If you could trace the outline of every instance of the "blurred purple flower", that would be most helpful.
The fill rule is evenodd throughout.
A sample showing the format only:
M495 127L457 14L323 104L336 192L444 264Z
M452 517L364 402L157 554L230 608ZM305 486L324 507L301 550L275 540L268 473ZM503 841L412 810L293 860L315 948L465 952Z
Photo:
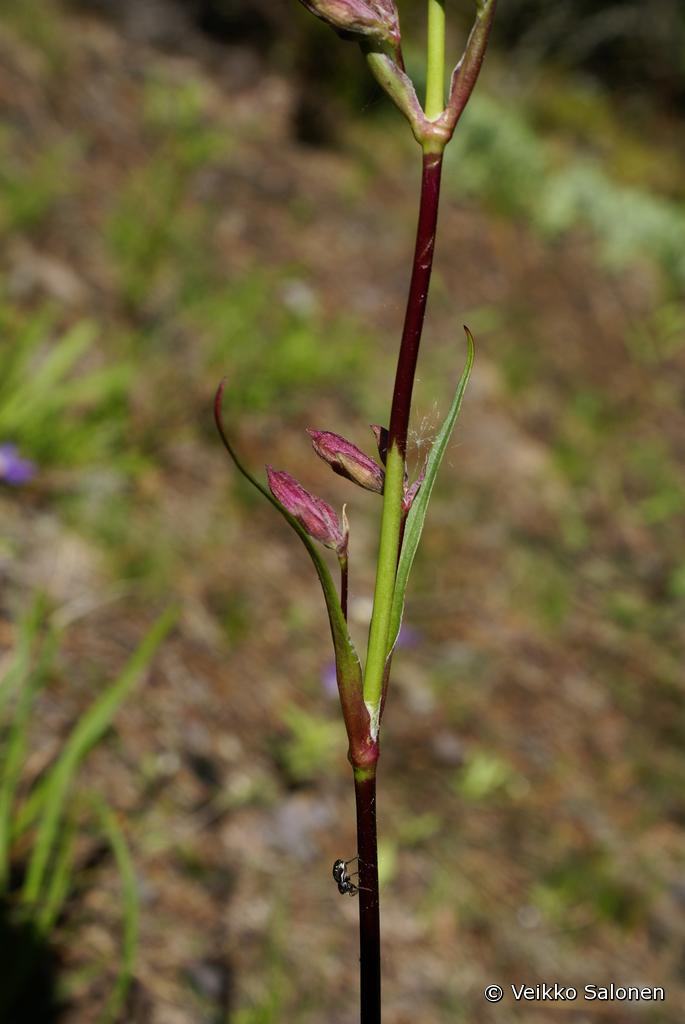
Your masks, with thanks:
M420 630L406 623L402 623L397 640L396 647L400 648L409 649L415 648L420 645L422 638L422 634Z
M34 463L19 456L17 447L12 443L0 444L0 480L13 486L19 486L28 482L36 475L36 469Z
M325 664L321 676L321 684L325 694L330 698L334 698L338 692L336 666L335 661L332 659Z

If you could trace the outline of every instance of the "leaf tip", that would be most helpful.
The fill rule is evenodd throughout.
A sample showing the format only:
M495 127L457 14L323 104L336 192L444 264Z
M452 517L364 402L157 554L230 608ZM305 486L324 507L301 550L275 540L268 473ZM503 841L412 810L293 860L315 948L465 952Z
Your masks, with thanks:
M224 432L222 418L222 411L224 390L227 382L227 378L223 377L218 386L215 394L213 407L215 424L222 438L224 437Z
M468 326L464 324L463 327L466 336L468 347L468 362L469 366L473 361L475 350L475 341L472 333Z

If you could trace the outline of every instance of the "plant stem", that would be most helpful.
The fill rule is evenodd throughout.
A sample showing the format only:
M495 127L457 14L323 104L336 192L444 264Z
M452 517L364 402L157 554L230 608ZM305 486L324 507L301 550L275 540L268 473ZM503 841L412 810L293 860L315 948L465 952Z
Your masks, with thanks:
M445 21L444 0L428 0L427 53L427 67L425 113L428 119L433 120L443 112L444 106L445 54Z
M409 419L414 380L424 320L432 268L437 224L442 164L442 153L424 153L420 206L413 266L402 337L397 366L390 419L387 462L375 589L364 683L364 699L368 707L379 708L385 663L388 652L390 615L399 548L402 516L401 507Z
M388 447L397 444L403 459L405 458L410 411L414 380L432 270L438 213L442 166L442 152L425 152L423 158L422 181L418 223L411 279L395 380L389 428Z
M401 507L404 472L404 457L395 443L387 454L385 482L373 609L371 619L364 682L364 700L372 717L371 730L372 739L376 738L379 721L378 715L374 716L372 709L379 707L388 642L388 636L398 554L401 523Z
M377 572L364 683L364 699L370 711L372 739L376 740L389 669L387 660L389 640L388 635L395 577L403 524L402 499L408 426L414 378L424 319L432 267L437 223L442 162L442 153L425 153L423 161L422 188L414 260L392 403ZM380 1024L380 935L376 824L376 766L371 769L355 769L355 783L360 881L360 942L361 1024Z
M413 388L433 263L441 180L443 143L431 139L424 144L420 205L411 278L392 400L377 570L363 690L364 700L369 711L371 739L376 742L389 673L388 648L393 639L389 637L392 602L404 520L402 508L408 430ZM360 972L361 1024L381 1024L380 918L376 821L376 764L368 768L354 767L359 867ZM444 110L445 20L443 0L428 0L428 52L426 117L436 119Z
M358 842L360 951L360 1024L380 1024L381 1018L380 926L376 815L376 768L354 770Z

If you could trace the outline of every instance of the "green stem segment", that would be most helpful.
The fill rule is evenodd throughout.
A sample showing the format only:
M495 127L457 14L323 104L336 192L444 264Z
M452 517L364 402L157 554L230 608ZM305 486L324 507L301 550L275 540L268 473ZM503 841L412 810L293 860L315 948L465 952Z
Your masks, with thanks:
M368 707L380 710L380 703L385 663L388 652L387 647L399 545L402 514L401 509L405 462L403 454L395 442L387 453L385 483L373 610L370 628L364 686L364 700ZM372 718L372 735L375 740L378 726L378 717L370 710Z
M444 0L428 0L427 53L427 69L425 111L426 117L430 120L437 118L444 111L445 101L445 20Z

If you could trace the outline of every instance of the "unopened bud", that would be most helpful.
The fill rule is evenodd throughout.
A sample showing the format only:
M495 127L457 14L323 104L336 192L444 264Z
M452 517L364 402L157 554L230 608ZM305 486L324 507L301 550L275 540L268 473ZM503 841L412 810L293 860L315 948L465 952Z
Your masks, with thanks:
M385 474L383 468L353 444L335 433L308 429L315 452L338 474L356 483L364 488L377 493L383 492Z
M269 487L273 495L280 503L300 524L309 535L326 546L341 552L347 547L347 536L341 528L337 514L326 502L307 491L286 471L276 471L267 465L267 472Z
M371 37L396 47L400 40L399 17L394 0L301 0L305 7L312 13L340 32Z

